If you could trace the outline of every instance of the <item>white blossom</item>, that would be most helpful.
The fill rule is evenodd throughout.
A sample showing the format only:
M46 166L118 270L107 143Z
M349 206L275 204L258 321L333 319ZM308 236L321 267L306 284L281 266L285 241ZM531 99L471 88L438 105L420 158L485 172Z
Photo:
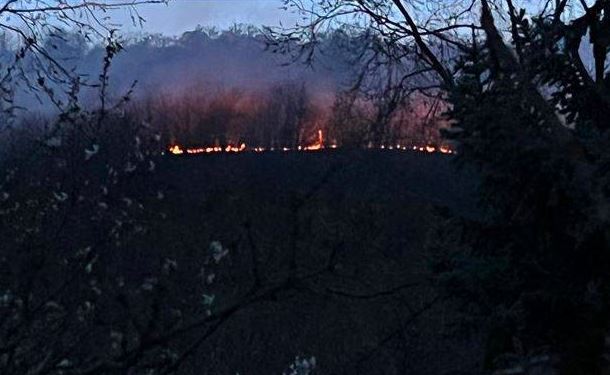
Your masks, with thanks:
M50 301L45 304L45 308L46 307L50 309L54 309L59 310L62 308L58 303L54 301Z
M85 149L85 160L89 160L90 159L99 152L99 145L95 144L93 144L91 149Z
M171 271L175 271L177 268L177 263L175 260L167 258L164 263L163 266L163 271L165 274L169 274Z
M316 367L316 358L312 356L310 359L305 358L301 358L297 356L294 361L290 366L288 372L284 372L284 375L311 375Z
M56 136L56 137L49 138L45 143L48 147L60 147L62 143L62 141L60 137Z
M130 162L129 161L125 167L125 172L130 173L134 172L136 169L137 168L136 165Z
M58 193L54 192L54 196L57 201L62 202L66 201L68 198L68 194L64 192L62 192Z
M222 244L218 241L212 241L210 244L209 248L216 263L218 263L229 253L229 249L223 248Z
M154 287L157 283L157 279L155 278L147 278L144 282L141 288L147 291L152 291Z
M9 290L7 291L6 291L1 295L0 296L0 306L7 306L13 299L13 295L11 291Z
M85 267L85 272L87 273L91 273L92 271L93 265L97 262L98 256L95 256Z
M213 295L203 294L203 304L208 307L213 305L215 299L215 295Z

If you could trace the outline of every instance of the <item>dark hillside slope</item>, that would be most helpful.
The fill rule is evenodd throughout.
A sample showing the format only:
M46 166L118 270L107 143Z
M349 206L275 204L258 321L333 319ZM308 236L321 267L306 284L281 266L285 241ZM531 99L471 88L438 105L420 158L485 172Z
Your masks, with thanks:
M220 287L216 297L221 305L243 292L249 274L243 263L249 258L249 248L254 244L259 252L263 279L270 281L281 271L288 254L295 248L299 267L303 270L314 269L326 261L329 251L336 251L336 274L313 279L296 294L279 295L272 301L258 303L236 315L197 354L192 374L243 373L281 373L297 354L317 356L321 374L396 374L400 373L443 374L454 370L472 374L477 367L478 338L448 339L445 324L451 320L450 307L440 304L413 320L413 312L429 303L435 294L426 285L425 255L421 251L431 221L430 208L440 205L464 214L474 214L475 183L472 174L456 168L451 157L417 153L366 151L335 151L308 153L280 153L167 157L160 162L160 184L166 187L166 197L160 209L168 214L164 223L148 240L153 248L188 266L212 241L219 240L230 249L230 266L217 276ZM359 294L388 289L405 282L421 283L421 287L407 288L391 294L372 298L345 297L340 293ZM193 280L184 280L186 292ZM405 331L396 331L404 324L409 324Z

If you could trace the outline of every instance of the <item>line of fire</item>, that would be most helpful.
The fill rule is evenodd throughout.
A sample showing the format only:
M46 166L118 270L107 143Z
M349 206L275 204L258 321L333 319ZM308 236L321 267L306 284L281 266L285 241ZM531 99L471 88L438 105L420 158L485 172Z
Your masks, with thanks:
M162 131L167 155L188 155L254 152L307 152L346 149L360 149L448 154L455 154L456 150L451 143L440 138L440 129L448 126L442 117L447 108L441 101L422 98L400 104L390 110L373 101L362 98L345 98L336 93L321 93L293 83L284 83L268 89L263 93L243 90L230 90L208 93L204 90L191 90L187 93L164 94L163 99L149 98L147 105L168 116L154 127Z
M179 145L175 144L168 147L168 153L172 155L190 155L203 154L226 153L255 152L269 152L280 151L284 152L299 151L311 151L334 150L340 148L336 143L326 144L324 138L322 130L318 130L318 137L315 143L295 148L284 147L277 149L273 147L269 148L261 147L249 147L244 143L237 145L229 144L223 147L219 145L204 147L184 148ZM399 144L393 145L382 145L375 148L372 144L367 146L368 149L407 151L413 151L429 153L453 154L456 152L447 145L442 145L438 146L429 144L425 145L416 145L408 146Z

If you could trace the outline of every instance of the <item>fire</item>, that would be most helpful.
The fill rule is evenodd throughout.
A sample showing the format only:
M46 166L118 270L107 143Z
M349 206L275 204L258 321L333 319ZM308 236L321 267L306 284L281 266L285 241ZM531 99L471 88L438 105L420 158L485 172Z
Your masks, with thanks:
M324 139L322 130L318 130L318 137L317 141L313 144L304 148L305 150L312 151L320 150L324 148Z
M451 154L454 152L448 146L444 145L440 147L438 151L444 154Z
M246 145L247 144L243 143L239 146L235 146L229 145L225 148L225 152L235 152L233 153L241 152L246 150Z
M206 153L208 154L213 153L228 152L226 153L232 152L234 153L246 151L247 147L245 143L238 146L228 145L224 148L218 146L210 147L188 148L184 149L178 145L174 145L169 147L168 151L173 155L192 154L201 154Z
M181 149L180 146L176 145L169 147L169 152L172 154L176 155L180 155L184 153L184 150Z
M229 153L238 153L252 151L250 152L260 153L270 151L276 151L273 147L268 149L263 147L255 147L249 148L245 143L241 143L239 146L230 144L224 147L217 146L211 147L188 148L184 149L178 145L173 145L168 148L169 154L178 155L186 154L190 155L194 154ZM429 144L425 145L416 145L409 147L400 144L382 145L375 147L370 142L366 148L371 149L377 148L383 150L398 150L403 151L412 150L417 152L428 153L455 154L455 152L449 146L445 145L437 146ZM323 130L318 130L317 135L317 139L314 143L307 146L299 146L295 149L284 147L276 149L284 152L297 151L316 151L326 149L324 138ZM327 148L333 150L339 148L335 142Z

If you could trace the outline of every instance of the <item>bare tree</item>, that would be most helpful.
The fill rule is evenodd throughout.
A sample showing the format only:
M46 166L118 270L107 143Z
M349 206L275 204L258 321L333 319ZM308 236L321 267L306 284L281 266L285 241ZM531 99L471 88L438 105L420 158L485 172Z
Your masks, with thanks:
M388 46L380 52L389 61L402 64L408 71L402 72L404 90L438 97L449 104L449 120L458 122L446 133L462 143L462 157L481 168L484 184L483 203L490 216L458 230L446 228L449 239L436 248L450 249L452 240L458 244L453 261L459 262L459 256L470 254L470 265L485 263L490 255L500 265L504 255L515 262L497 276L516 283L506 294L501 293L502 282L491 283L484 298L498 299L498 305L505 307L509 317L526 325L525 331L509 331L501 350L512 351L521 363L508 371L525 371L543 357L532 354L544 343L552 346L551 352L559 355L559 370L563 373L601 373L603 365L604 338L608 330L607 305L580 296L607 292L587 292L590 286L608 279L607 270L587 271L584 264L607 264L603 254L608 245L607 218L595 212L608 205L608 193L601 186L608 182L607 164L608 116L608 69L610 2L603 0L589 1L549 0L534 4L514 1L484 0L460 1L359 0L306 2L286 0L285 4L305 16L306 23L273 34L272 44L280 51L292 52L296 58L308 60L315 57L320 38L330 30L349 26L363 33L369 29ZM568 224L545 211L578 213L578 224ZM380 77L388 69L365 66L366 76ZM534 296L549 298L555 309L547 309ZM534 280L544 280L544 288L525 284ZM572 297L562 297L560 290L574 290ZM530 236L520 234L517 228L531 228ZM591 66L582 56L592 56ZM544 328L536 330L536 321Z
M307 119L311 99L308 94L305 84L289 83L277 85L271 89L267 106L267 120L272 132L271 139L266 140L272 147L281 148L286 147L295 149L303 144L304 139L305 123Z
M1 63L3 72L0 78L0 91L4 124L19 108L19 103L14 102L17 91L30 91L36 95L45 97L55 106L61 110L68 106L70 89L86 85L106 85L104 81L95 80L89 83L54 53L53 43L49 43L50 38L55 37L61 38L64 28L76 30L88 42L104 40L112 36L117 25L112 23L112 19L104 14L110 11L122 9L129 13L133 23L141 24L145 21L138 13L137 7L144 4L167 3L167 0L132 0L121 2L80 0L75 2L67 2L59 0L41 1L4 0L0 6L0 29L5 42L5 48L2 52L5 56Z

